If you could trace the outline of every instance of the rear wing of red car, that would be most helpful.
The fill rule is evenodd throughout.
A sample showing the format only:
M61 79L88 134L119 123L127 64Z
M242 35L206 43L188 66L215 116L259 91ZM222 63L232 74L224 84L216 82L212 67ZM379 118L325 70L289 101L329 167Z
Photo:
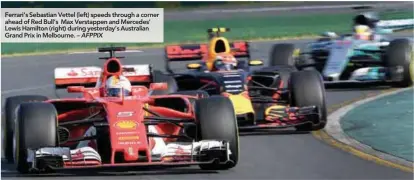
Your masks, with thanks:
M165 53L167 61L184 61L201 60L208 52L208 45L206 44L191 44L187 45L169 45L165 47ZM233 51L232 54L237 58L249 58L250 56L249 47L249 43L245 41L238 41L230 43L230 48L234 50Z
M89 66L85 67L70 67L56 68L54 72L54 81L56 89L61 89L66 88L69 86L79 86L92 87L96 87L99 79L102 73L102 68L94 66ZM131 84L143 84L151 82L151 67L148 63L144 65L122 65L123 71L123 75L128 78L131 82Z

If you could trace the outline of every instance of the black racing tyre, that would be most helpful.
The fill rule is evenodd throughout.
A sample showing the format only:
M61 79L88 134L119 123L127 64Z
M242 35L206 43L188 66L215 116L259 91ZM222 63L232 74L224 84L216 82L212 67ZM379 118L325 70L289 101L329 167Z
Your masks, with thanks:
M31 163L27 161L28 154L27 153L27 149L37 149L45 147L56 147L58 142L57 131L57 112L55 108L52 103L38 102L32 102L30 103L24 103L20 105L16 113L17 117L16 119L15 132L13 138L14 159L16 168L17 171L21 173L29 173L29 168L31 167Z
M44 96L34 95L22 95L20 96L16 96L8 97L5 101L5 118L4 123L5 121L3 132L4 130L4 142L3 142L6 160L10 163L14 163L13 156L13 136L15 124L16 116L15 112L17 108L21 103L28 102L37 102L46 101L48 98Z
M231 153L230 158L234 163L224 164L204 164L200 165L200 169L211 170L224 170L232 168L236 166L238 162L239 158L239 138L237 120L232 102L228 98L220 96L212 96L212 97L200 99L196 101L195 109L196 119L198 121L201 138L203 140L223 140L229 142L230 148Z
M319 72L312 70L305 70L303 71L293 72L291 75L289 85L291 96L291 104L296 107L311 106L317 106L320 114L318 119L315 119L313 124L307 124L296 126L295 128L300 131L313 131L318 130L324 128L327 122L327 114L325 94L325 90L322 78Z
M173 93L177 91L178 90L178 86L176 80L171 76L169 76L165 74L158 70L154 70L153 73L153 82L155 83L159 83L164 82L168 84L168 89L166 90L157 90L153 91L152 95L165 95Z
M414 78L413 80L410 74L410 64L414 57L413 56L413 51L412 46L410 40L406 39L397 39L392 41L391 41L389 45L386 50L385 61L385 65L390 68L391 68L391 79L394 80L398 79L399 81L394 84L397 87L408 87L413 85ZM399 73L392 73L393 69L397 71L398 66L399 67L403 68L403 73L402 78L396 76L400 76Z
M272 66L277 66L284 65L295 66L295 59L293 55L294 55L295 47L293 44L274 44L272 48L270 54L270 59L269 65Z

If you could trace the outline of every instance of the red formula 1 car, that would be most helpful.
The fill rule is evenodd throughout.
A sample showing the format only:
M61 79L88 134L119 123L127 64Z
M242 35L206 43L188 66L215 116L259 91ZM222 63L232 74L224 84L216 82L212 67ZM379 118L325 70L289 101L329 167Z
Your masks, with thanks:
M100 51L110 51L112 57L108 57L102 69L95 67L59 68L55 69L55 82L57 87L66 87L69 93L82 93L80 98L51 99L41 96L29 95L10 97L6 100L6 158L15 164L20 173L41 172L51 172L67 169L107 168L111 169L117 167L139 170L145 167L170 167L194 165L199 165L201 169L218 170L233 168L237 163L239 151L237 122L233 106L229 99L222 97L214 97L202 98L175 93L174 95L151 95L154 91L167 89L166 83L152 81L152 71L149 65L131 65L125 66L121 64L119 58L112 55L115 50L125 50L118 48L101 48ZM119 97L107 97L105 89L105 81L108 77L123 75L129 79L132 84L140 83L149 85L133 85L131 94ZM96 85L88 88L89 82ZM86 86L72 86L78 84Z

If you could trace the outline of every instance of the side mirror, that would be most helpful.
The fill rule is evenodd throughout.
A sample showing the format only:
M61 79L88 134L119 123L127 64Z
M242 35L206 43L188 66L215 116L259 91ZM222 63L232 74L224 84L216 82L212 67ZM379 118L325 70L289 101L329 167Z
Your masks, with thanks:
M189 63L191 64L187 64L187 69L200 69L201 67L201 65L197 63Z
M250 60L249 62L249 66L259 66L263 65L263 61L261 60Z
M322 33L321 36L331 38L335 38L339 36L334 32L327 31L327 32Z
M168 90L168 84L166 83L151 83L150 85L150 89L153 90Z
M77 93L84 92L85 88L84 86L71 86L67 87L67 92L70 93Z

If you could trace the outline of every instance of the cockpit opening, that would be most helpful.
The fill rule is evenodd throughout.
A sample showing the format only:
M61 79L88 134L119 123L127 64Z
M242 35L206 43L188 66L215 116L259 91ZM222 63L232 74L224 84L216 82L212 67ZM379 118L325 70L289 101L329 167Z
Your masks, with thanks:
M120 64L116 61L114 60L110 60L107 65L107 71L110 73L115 73L119 72L121 68Z
M223 40L220 39L216 41L215 48L215 52L217 53L221 53L226 52L226 48L225 43Z

